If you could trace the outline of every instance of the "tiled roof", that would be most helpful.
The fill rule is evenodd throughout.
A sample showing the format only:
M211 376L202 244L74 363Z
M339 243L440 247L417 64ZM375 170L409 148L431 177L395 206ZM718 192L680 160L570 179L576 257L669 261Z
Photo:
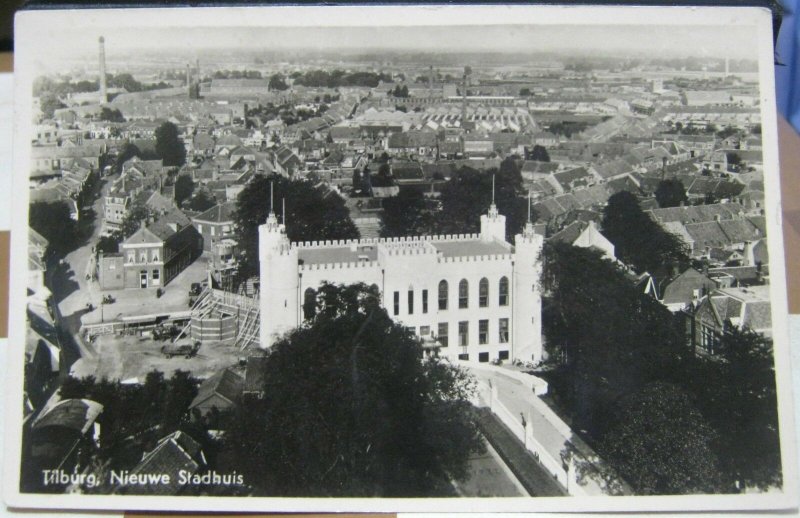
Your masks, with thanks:
M65 399L45 408L42 411L33 423L33 429L39 429L52 426L62 427L70 429L82 434L86 433L103 410L103 405L87 399Z
M170 475L170 484L156 484L144 485L136 488L136 492L152 495L169 495L178 493L184 486L179 483L178 472L183 471L193 475L205 467L205 460L199 444L184 432L177 431L161 439L155 448L150 452L145 454L142 460L131 470L131 474L165 474Z
M190 405L190 409L196 407L215 395L223 398L233 404L240 398L244 384L244 377L230 368L227 368L217 373L202 382L198 389L198 393Z
M234 220L232 215L236 208L236 202L225 202L227 203L218 204L197 216L193 218L193 221L220 223L230 223Z
M667 304L688 303L695 299L695 290L698 290L698 296L702 296L707 292L714 289L717 285L710 279L695 269L689 268L669 282L663 289L663 296L662 303Z

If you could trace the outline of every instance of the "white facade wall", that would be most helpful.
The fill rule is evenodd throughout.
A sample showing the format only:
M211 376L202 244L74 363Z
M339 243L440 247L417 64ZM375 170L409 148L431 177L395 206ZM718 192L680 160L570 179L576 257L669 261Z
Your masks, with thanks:
M502 241L506 219L493 208L483 217L481 235L362 240L358 241L290 244L273 215L260 229L261 293L261 347L269 347L279 335L302 323L306 289L317 289L325 282L336 284L365 283L379 287L384 308L391 317L423 338L440 338L440 324L447 324L448 345L439 349L440 356L474 362L486 362L498 359L539 362L542 358L541 327L541 298L539 290L540 256L543 238L534 233L530 224L523 235L518 235L516 253L506 244L507 253L444 257L434 244L443 241ZM354 262L298 265L298 253L301 249L350 246L354 253L364 245L375 246L370 259L363 258ZM446 308L439 310L439 283L447 281L448 294ZM465 279L468 286L466 307L460 307L459 285ZM489 286L484 306L480 304L480 285L485 278ZM500 304L500 282L505 277L508 288L504 306ZM460 323L466 323L466 345L460 345ZM501 341L501 319L507 321L506 339ZM485 336L481 336L481 321L486 323Z

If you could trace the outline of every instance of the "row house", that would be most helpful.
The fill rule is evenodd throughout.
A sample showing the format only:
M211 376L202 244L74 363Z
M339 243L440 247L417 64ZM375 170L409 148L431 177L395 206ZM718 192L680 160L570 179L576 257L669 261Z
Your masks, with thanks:
M103 289L136 288L148 288L165 286L198 257L202 249L202 238L190 221L180 210L174 209L156 216L155 220L145 222L138 231L120 244L120 253L101 256L99 280Z

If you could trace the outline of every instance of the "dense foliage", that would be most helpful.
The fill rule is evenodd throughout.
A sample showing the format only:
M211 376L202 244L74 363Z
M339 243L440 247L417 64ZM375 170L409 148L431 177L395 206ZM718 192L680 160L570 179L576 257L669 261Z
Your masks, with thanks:
M343 199L335 193L316 187L312 182L303 180L291 180L279 175L264 176L257 174L238 196L234 218L238 245L242 253L239 274L245 278L259 273L258 251L258 226L265 223L271 209L270 204L271 195L276 215L280 215L285 201L287 235L291 241L329 240L359 238L359 232L349 215Z
M622 191L611 196L603 212L603 233L615 246L615 254L623 262L630 265L638 272L648 272L654 275L668 274L676 266L684 266L688 265L687 247L679 237L666 231L649 216L643 212L636 197L628 191Z
M474 383L465 371L436 359L424 359L421 345L412 333L392 319L381 306L378 288L359 285L323 285L318 292L315 317L277 341L263 364L263 398L248 400L234 418L226 435L225 456L262 495L309 496L434 496L453 495L449 480L465 478L469 453L483 449L469 401Z
M654 194L657 202L660 208L676 207L687 203L688 199L684 185L679 179L666 179L659 182Z
M65 201L56 201L52 202L35 202L30 204L29 211L29 226L49 241L50 249L59 255L64 255L75 248L78 244L79 239L77 222L72 218L70 205Z
M720 338L721 358L696 357L686 342L685 323L635 286L633 278L598 252L558 243L546 245L543 275L543 330L553 368L547 372L551 396L604 459L640 494L663 494L705 492L734 492L751 486L763 489L781 484L781 469L774 368L771 341L759 334L730 327Z
M387 82L393 80L389 74L360 71L352 72L347 72L337 69L329 72L324 70L313 70L303 73L297 72L291 75L294 79L294 84L312 87L322 87L335 88L343 86L361 86L374 88L382 81Z
M184 164L186 160L186 149L184 144L179 135L178 129L176 125L170 122L165 122L155 130L156 144L156 152L163 161L165 166L180 166Z

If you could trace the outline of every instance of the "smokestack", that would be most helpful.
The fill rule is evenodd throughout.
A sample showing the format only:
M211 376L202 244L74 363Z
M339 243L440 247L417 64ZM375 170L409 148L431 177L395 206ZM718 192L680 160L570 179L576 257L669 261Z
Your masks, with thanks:
M429 67L428 79L428 83L429 95L432 95L433 87L433 67L431 64Z
M191 99L192 97L192 75L191 66L188 62L186 65L186 84L188 97Z
M99 78L101 98L102 103L108 102L106 71L105 55L104 42L105 41L103 36L99 36Z
M462 90L462 121L461 126L464 127L467 121L467 91L469 83L469 75L471 72L471 68L467 65L464 70Z

